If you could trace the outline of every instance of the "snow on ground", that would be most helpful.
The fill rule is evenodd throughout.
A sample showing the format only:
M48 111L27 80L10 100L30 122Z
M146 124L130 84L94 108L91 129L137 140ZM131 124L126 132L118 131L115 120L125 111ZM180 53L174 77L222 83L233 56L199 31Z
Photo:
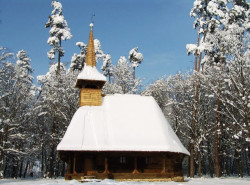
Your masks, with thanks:
M100 182L88 182L84 183L86 185L249 185L250 183L250 179L249 177L247 178L196 178L192 179L186 178L186 182L121 182L113 180L104 180ZM76 180L66 181L64 179L60 178L60 179L19 179L16 180L12 179L4 179L0 180L0 185L52 185L78 185L83 184L81 183L77 181Z

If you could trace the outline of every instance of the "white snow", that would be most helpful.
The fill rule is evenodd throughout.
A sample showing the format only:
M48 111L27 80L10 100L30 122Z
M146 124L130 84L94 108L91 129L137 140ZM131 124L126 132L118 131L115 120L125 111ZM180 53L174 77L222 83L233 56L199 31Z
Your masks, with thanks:
M87 185L249 185L250 181L250 178L240 178L232 177L230 178L195 178L191 179L189 178L185 178L186 182L171 182L173 181L167 182L132 182L134 181L129 182L123 181L125 182L121 182L113 180L103 180L100 182L88 182L83 184ZM75 180L65 181L65 180L61 178L59 179L16 179L18 180L12 179L4 179L0 180L0 184L7 185L35 185L33 184L40 185L79 185L83 183L81 183Z
M208 6L207 4L207 9L211 14L218 15L221 17L225 16L224 15L223 11L219 9L219 7L217 3L212 1L209 1Z
M50 16L52 17L54 25L55 24L63 24L64 20L64 16L63 15L59 15L58 14Z
M197 47L197 45L193 44L187 44L186 46L187 52L189 55L192 51L193 53L193 55L196 51Z
M61 3L56 1L52 1L52 2L51 6L54 7L55 10L62 10L62 4Z
M200 0L195 0L193 4L194 7L197 8L202 8L202 1Z
M86 47L86 44L82 42L76 42L76 46L82 47Z
M78 74L77 81L78 79L87 80L91 80L106 81L106 77L98 71L96 67L88 66L87 67L86 63L83 69L79 75Z
M182 144L165 118L160 108L152 96L148 96L116 94L104 97L102 106L81 106L74 115L70 124L62 140L56 150L99 151L167 151L181 153L189 155L189 153Z
M57 37L53 36L51 37L49 37L47 41L48 44L51 45L58 43L59 43L59 39Z

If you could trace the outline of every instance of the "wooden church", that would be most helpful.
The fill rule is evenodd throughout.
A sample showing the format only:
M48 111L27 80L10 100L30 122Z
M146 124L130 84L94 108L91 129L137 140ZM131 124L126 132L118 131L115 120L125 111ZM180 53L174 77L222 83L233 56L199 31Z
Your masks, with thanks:
M85 178L92 178L103 179L107 178L119 180L134 180L165 181L169 180L178 181L183 181L182 164L183 158L189 154L178 138L165 118L161 110L153 97L136 95L123 95L119 94L102 96L102 88L106 81L106 77L99 73L96 67L95 54L93 36L93 25L91 22L90 27L91 27L86 59L86 63L84 68L77 78L76 87L81 89L80 96L79 107L72 119L63 138L57 147L60 158L67 163L67 171L65 175L65 179L73 179L82 180Z

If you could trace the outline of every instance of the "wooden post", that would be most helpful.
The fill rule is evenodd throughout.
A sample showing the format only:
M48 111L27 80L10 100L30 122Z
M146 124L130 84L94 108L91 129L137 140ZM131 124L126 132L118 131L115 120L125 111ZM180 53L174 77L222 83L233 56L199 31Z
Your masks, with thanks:
M139 172L137 168L137 157L134 157L134 172L133 170L132 174L138 174Z
M164 154L162 161L162 169L161 174L165 174L166 172L166 156Z
M105 174L109 174L110 173L108 169L108 159L105 155L104 166L105 164L105 169L103 173Z
M73 174L76 174L75 168L76 164L76 153L74 153L73 166Z

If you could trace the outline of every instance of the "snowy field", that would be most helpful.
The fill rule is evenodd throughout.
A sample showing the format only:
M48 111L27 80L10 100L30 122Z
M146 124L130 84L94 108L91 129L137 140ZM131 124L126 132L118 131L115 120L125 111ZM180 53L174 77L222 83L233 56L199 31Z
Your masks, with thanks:
M186 182L120 182L112 180L104 180L100 182L89 182L83 184L87 185L250 185L250 178L199 178L189 179L185 178ZM83 183L81 183L75 180L67 181L63 179L27 179L23 180L17 179L19 180L7 179L2 179L4 180L0 180L0 184L13 185L78 185Z

